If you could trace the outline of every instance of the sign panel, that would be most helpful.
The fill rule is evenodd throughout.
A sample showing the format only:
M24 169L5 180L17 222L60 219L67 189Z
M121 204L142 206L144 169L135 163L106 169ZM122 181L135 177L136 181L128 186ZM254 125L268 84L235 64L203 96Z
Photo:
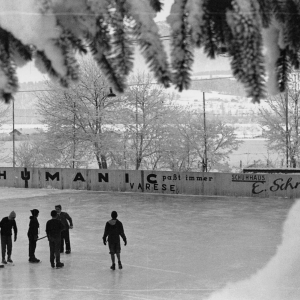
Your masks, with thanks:
M44 168L0 168L0 187L39 188L74 189L81 190L132 192L177 194L200 195L259 197L284 197L295 198L300 196L300 175L282 174L254 174L248 173L244 174L228 173L181 172L140 170L136 171L132 170L74 169Z

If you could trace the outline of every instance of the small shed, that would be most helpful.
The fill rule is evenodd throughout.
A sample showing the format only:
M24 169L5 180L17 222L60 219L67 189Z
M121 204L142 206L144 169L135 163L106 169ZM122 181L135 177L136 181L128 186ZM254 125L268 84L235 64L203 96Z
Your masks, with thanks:
M10 136L14 136L12 135L19 136L23 134L19 131L19 130L15 129L9 133Z

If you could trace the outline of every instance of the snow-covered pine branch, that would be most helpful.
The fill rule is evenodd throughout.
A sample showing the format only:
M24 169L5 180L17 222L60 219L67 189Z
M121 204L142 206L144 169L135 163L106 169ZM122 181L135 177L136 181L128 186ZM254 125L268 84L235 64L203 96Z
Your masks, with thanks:
M265 97L266 85L272 92L283 91L287 88L288 75L291 69L298 69L300 65L299 53L300 49L300 5L299 1L281 0L175 0L168 20L171 27L171 71L169 65L167 55L163 47L154 18L163 5L161 0L0 0L0 97L8 103L18 88L18 79L16 73L16 68L33 59L40 71L45 72L66 87L73 81L77 81L79 72L76 53L82 54L91 52L95 60L116 91L123 92L126 86L126 79L133 67L133 47L132 42L135 38L147 62L157 81L168 87L171 79L179 90L189 87L191 69L193 62L193 51L195 47L203 48L208 57L215 58L221 51L229 56L233 73L239 81L243 83L249 96L256 102ZM266 38L263 33L272 35Z

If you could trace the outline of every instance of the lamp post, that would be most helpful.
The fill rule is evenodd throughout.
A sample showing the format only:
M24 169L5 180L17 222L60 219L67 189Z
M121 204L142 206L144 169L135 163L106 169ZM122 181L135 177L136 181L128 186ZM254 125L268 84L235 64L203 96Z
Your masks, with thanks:
M106 96L109 98L116 97L116 95L117 94L113 93L112 87L109 87L109 91L110 91L108 95Z

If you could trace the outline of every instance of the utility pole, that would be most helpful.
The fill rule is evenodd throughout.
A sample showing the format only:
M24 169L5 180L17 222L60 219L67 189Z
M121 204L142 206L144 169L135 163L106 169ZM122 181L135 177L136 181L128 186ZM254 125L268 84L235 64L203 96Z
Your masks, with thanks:
M289 135L288 137L289 133L288 120L288 88L286 88L285 95L286 117L285 115L286 119L286 166L288 169L289 165Z
M127 169L127 165L126 152L126 134L124 134L123 137L124 146L123 153L124 167L125 171Z
M295 118L295 146L293 146L297 149L299 145L298 146L299 142L299 113L298 104L299 90L297 89L297 85L295 81L295 86L294 90L295 92L295 110L294 114ZM294 168L298 167L297 166L297 162L295 157L295 153L294 152L292 166Z
M14 104L14 100L13 98L12 103L13 123L13 166L15 169L15 113Z
M205 92L203 92L203 117L204 133L204 153L203 168L203 172L207 172L207 137L206 120L205 103Z
M138 145L139 141L138 139L139 135L138 129L139 131L138 120L138 96L136 93L135 109L136 110L135 113L136 121L135 119L136 123L136 170L138 170L139 158L139 149Z
M76 140L75 142L76 136L76 114L75 116L76 104L74 100L73 105L73 158L72 167L74 170L75 166L76 149Z

